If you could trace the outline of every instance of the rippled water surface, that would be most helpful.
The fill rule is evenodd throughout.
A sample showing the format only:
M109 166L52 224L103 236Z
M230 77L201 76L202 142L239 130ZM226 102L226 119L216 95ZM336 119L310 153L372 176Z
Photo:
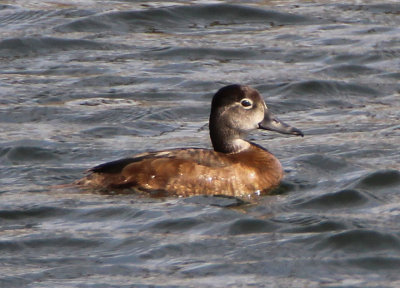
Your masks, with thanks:
M0 283L1 287L351 287L400 287L400 100L400 4L396 1L325 1L188 1L163 2L139 1L27 1L17 0L0 2ZM210 147L207 124L211 98L217 89L229 83L249 84L261 91L272 111L286 121L303 130L307 137L292 137L257 131L249 138L267 148L280 159L286 172L285 181L274 195L262 197L257 203L237 206L236 200L214 197L170 198L158 199L129 195L84 194L74 189L53 189L49 186L69 183L81 177L86 169L103 162L145 151L181 147Z

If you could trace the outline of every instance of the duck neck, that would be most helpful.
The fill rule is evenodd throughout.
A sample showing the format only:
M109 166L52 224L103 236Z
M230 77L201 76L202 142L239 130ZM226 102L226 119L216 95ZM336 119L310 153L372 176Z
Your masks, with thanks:
M242 135L233 129L226 126L221 127L218 123L214 123L210 121L210 136L213 147L215 151L228 154L241 152L249 148L252 144L242 138L246 135Z

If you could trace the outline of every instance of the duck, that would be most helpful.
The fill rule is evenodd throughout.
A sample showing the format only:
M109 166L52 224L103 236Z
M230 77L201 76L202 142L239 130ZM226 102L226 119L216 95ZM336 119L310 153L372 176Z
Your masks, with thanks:
M209 121L209 131L213 149L191 148L180 148L161 151L146 152L121 159L101 164L88 170L86 176L74 183L83 189L94 189L116 193L142 193L150 195L175 196L185 197L203 195L213 196L217 195L240 198L250 198L256 195L265 195L278 186L284 175L281 163L271 152L259 145L246 140L246 136L251 132L257 129L304 137L302 131L285 123L272 114L258 91L246 85L233 84L221 88L216 92L212 99Z

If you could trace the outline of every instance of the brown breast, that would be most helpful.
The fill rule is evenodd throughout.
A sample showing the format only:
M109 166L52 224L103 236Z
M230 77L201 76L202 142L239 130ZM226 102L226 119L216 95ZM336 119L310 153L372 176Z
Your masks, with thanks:
M169 195L189 196L196 195L224 195L242 197L258 193L266 193L272 188L278 185L283 175L281 164L271 153L255 145L251 145L249 149L239 153L231 154L226 154L204 149L181 149L151 153L146 153L130 158L104 164L92 169L92 173L76 183L81 186L95 188L105 188L109 190L118 190L128 188L132 188L144 191L162 191Z

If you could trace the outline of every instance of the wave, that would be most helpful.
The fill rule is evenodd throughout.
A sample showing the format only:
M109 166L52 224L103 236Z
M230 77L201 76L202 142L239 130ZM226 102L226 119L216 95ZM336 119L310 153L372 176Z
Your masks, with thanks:
M55 30L59 32L100 32L104 31L127 32L157 32L180 33L190 32L194 29L220 27L230 25L242 24L251 25L261 24L267 27L274 25L294 25L304 24L318 21L313 18L299 15L268 10L248 6L229 4L213 4L211 5L201 5L177 6L136 11L111 12L98 15L89 16L83 19L75 20L70 23L57 26Z

